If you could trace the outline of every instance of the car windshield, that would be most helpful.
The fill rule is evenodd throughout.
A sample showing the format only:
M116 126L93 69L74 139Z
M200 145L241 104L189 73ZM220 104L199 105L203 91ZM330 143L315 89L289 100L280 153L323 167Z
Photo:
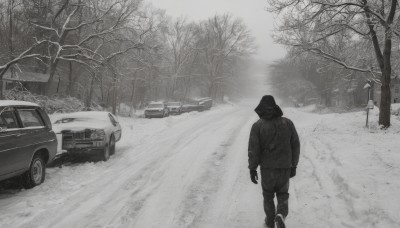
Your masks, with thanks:
M151 104L147 107L150 108L163 108L163 104Z
M166 104L168 105L166 106L180 106L181 105L180 102L170 102Z

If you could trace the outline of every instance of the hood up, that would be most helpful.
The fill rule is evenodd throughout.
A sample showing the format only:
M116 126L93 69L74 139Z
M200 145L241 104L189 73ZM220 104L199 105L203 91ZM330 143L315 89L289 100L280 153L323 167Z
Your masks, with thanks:
M258 106L256 107L255 111L261 119L272 119L283 116L283 113L281 109L276 103L273 96L269 95L264 95L266 96L263 96Z

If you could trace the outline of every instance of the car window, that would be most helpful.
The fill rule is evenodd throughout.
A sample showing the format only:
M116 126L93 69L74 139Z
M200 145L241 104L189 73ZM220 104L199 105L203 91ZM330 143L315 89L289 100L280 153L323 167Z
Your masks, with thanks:
M18 128L18 125L16 117L13 111L11 110L7 111L5 111L1 113L0 118L0 127L3 128L10 129L14 129Z
M33 109L18 109L18 112L22 122L24 128L25 127L43 127L45 126L44 123L37 110Z
M113 126L117 126L117 122L118 123L115 119L110 113L109 116L111 122Z
M164 108L164 105L162 104L151 104L147 107L150 108Z

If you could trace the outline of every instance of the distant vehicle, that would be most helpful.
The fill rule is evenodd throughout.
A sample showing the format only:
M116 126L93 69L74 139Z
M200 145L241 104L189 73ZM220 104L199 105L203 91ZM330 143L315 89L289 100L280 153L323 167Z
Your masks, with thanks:
M145 112L145 118L161 117L161 118L169 116L169 110L167 106L162 102L152 102L146 107Z
M178 115L182 113L182 107L183 107L181 102L169 102L166 104L169 110L169 113L172 114L178 114Z
M0 181L22 175L23 185L26 188L32 188L44 182L46 170L46 164L50 163L55 158L57 150L57 143L56 136L52 129L51 121L45 111L36 104L28 102L18 101L12 101L0 100Z
M198 105L202 107L202 111L206 110L210 110L213 104L213 102L212 98L208 97L204 98L201 98L197 99L198 103Z
M182 112L187 113L187 112L198 111L202 111L203 107L198 105L199 104L184 104L182 107Z
M213 101L211 98L207 97L205 98L199 98L195 100L188 104L184 104L182 110L183 112L187 112L198 111L200 112L211 109L213 102Z
M88 111L86 112L79 112L59 115L55 119L53 127L59 141L58 153L78 154L81 153L99 155L102 160L105 161L109 160L110 156L115 153L115 145L121 138L121 127L115 116L109 112L93 111Z

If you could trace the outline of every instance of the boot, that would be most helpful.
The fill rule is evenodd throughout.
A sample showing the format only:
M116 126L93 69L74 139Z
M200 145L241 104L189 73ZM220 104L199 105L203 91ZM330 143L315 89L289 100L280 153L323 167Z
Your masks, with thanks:
M279 228L286 228L285 223L285 219L281 214L277 214L275 218L276 227Z

